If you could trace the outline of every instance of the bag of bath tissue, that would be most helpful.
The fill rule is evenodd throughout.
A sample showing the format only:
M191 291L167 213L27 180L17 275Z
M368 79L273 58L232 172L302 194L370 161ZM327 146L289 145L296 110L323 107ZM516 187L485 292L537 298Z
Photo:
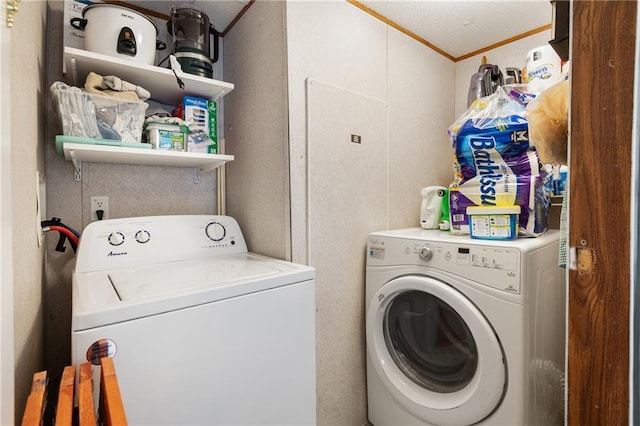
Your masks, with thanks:
M439 229L442 216L442 202L446 192L446 188L441 186L431 186L429 187L422 188L421 193L422 198L421 209L421 218L420 222L423 229Z
M449 203L451 223L451 233L457 235L469 234L469 219L467 213L467 207L488 205L493 206L501 206L518 205L522 208L519 217L519 235L529 237L537 237L548 230L548 214L551 203L550 195L552 187L550 175L540 167L536 152L531 150L516 157L496 161L497 171L480 168L475 176L467 179L459 179L450 185L449 192Z

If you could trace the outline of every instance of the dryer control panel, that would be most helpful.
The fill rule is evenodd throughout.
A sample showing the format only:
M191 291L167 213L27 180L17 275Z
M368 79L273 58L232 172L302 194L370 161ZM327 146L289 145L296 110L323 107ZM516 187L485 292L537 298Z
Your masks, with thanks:
M499 290L517 294L521 294L521 253L517 248L505 247L495 247L475 243L470 239L462 239L458 242L452 243L441 241L424 241L393 238L382 236L370 236L367 249L367 266L406 265L429 267L444 271Z

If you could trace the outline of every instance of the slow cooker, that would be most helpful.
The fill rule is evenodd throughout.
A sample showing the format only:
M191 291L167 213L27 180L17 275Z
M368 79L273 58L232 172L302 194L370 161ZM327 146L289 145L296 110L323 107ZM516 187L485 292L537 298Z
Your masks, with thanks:
M157 40L158 32L156 24L147 16L127 7L113 4L95 4L84 7L81 18L71 18L70 23L74 28L85 31L85 49L90 51L144 64L154 65L156 58L156 50L162 50L166 48L166 43Z

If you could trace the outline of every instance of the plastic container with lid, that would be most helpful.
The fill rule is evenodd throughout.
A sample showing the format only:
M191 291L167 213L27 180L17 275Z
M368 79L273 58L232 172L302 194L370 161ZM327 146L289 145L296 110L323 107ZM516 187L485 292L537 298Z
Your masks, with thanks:
M186 136L185 129L181 126L177 124L151 122L146 124L147 139L154 149L180 151L185 151L186 147Z
M54 109L60 119L63 135L97 139L114 140L137 143L141 141L145 116L145 112L148 107L147 103L140 101L126 100L121 98L85 92L78 87L70 86L62 82L54 82L50 88L52 96Z
M466 211L469 218L470 232L471 238L479 239L502 240L514 240L518 238L519 217L521 210L520 205L512 205L510 206L469 206Z

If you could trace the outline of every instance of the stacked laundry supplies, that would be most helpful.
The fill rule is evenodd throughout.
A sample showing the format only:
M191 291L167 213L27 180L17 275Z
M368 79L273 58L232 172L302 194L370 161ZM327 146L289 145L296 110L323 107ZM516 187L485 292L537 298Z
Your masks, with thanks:
M454 153L454 179L449 188L450 229L453 234L470 234L468 206L520 206L519 223L519 236L535 237L547 231L547 219L550 206L551 178L539 160L537 153L529 138L528 124L525 114L525 107L531 96L522 89L527 86L512 85L500 87L492 95L475 100L467 111L453 123L448 132Z

